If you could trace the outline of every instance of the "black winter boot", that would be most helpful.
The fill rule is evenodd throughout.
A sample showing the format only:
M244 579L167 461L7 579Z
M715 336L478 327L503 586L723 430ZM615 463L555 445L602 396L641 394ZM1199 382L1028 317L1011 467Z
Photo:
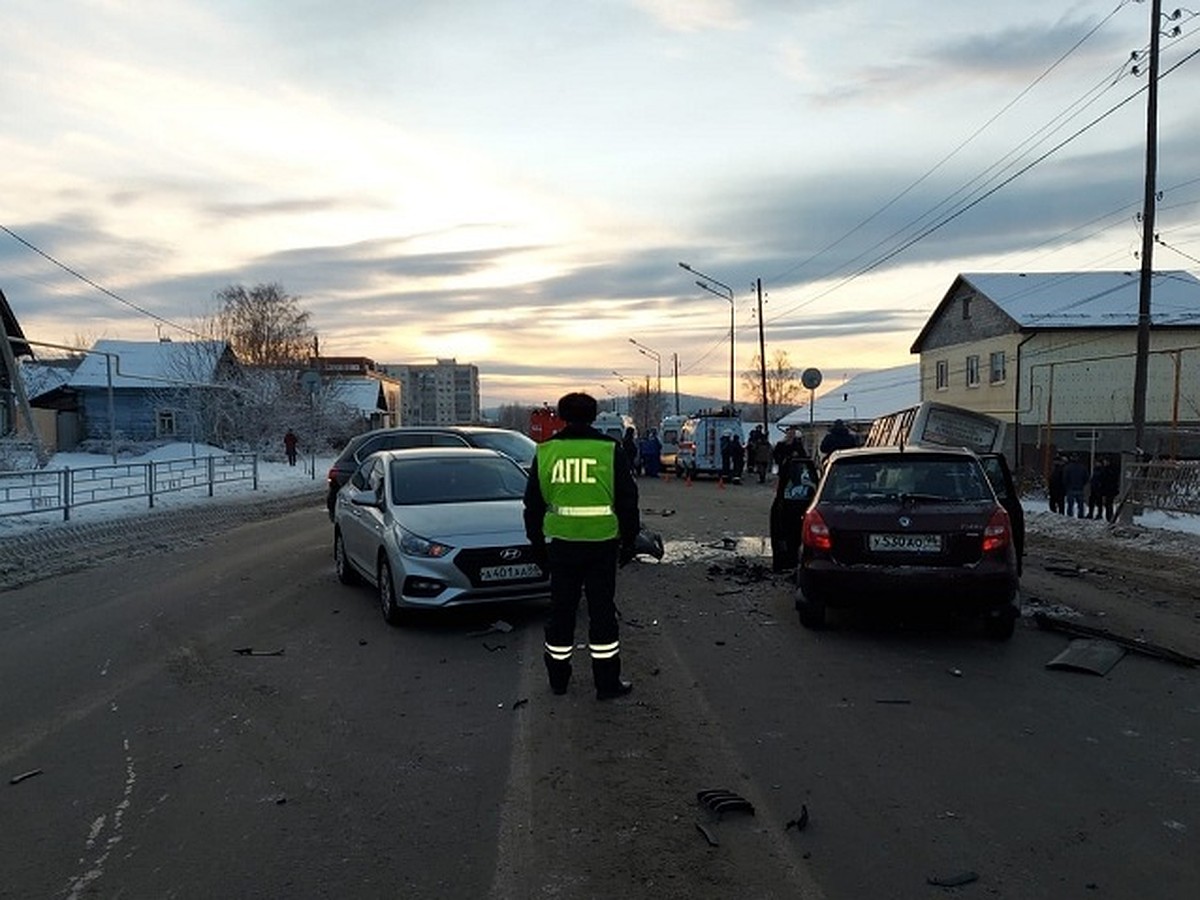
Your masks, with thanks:
M567 691L572 672L572 667L569 661L554 660L550 655L544 653L544 659L552 692L556 695L565 695Z
M632 691L632 683L620 679L620 660L619 655L608 659L593 659L592 663L597 700L604 700L613 699L627 695Z

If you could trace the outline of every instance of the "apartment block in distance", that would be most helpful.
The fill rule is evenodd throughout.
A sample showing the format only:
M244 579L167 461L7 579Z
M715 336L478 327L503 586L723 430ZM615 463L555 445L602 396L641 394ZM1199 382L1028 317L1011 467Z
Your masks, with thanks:
M406 425L442 425L476 423L481 419L478 367L471 364L458 364L456 359L439 359L433 364L422 365L394 364L379 366L385 373L401 383L402 409L401 421Z

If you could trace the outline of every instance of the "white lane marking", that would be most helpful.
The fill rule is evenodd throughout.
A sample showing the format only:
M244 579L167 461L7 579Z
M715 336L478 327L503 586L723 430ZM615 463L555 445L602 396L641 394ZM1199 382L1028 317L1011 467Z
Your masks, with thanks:
M122 742L125 753L125 781L122 797L111 816L111 832L108 838L104 841L101 852L92 860L85 872L70 880L67 900L78 900L85 891L104 874L104 867L111 852L122 840L122 826L124 815L131 805L131 796L137 777L129 741L126 737ZM80 861L80 866L88 866L87 854L93 850L109 820L105 815L101 815L92 822L85 845L85 855Z

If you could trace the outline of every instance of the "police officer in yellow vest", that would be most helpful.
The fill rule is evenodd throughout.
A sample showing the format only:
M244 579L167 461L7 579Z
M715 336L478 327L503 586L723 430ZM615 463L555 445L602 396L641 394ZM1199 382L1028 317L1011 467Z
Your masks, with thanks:
M633 543L640 529L637 486L621 444L592 427L598 412L597 400L585 393L568 393L559 400L556 413L567 423L565 428L538 446L524 497L524 528L536 552L549 569L551 584L551 613L545 628L544 658L552 692L565 695L569 681L577 611L581 595L587 596L589 625L588 642L597 697L604 700L627 695L633 686L620 678L620 651L615 600L617 567L633 557Z

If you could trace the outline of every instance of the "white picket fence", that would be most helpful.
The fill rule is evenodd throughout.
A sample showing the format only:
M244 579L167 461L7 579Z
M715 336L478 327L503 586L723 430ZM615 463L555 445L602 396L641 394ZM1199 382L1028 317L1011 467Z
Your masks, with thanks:
M0 473L0 517L61 511L63 520L69 520L73 509L89 505L144 497L153 509L156 497L168 493L205 488L210 498L218 485L248 482L252 490L258 490L258 455L253 453L232 453L224 455L160 461L119 463L85 467Z

